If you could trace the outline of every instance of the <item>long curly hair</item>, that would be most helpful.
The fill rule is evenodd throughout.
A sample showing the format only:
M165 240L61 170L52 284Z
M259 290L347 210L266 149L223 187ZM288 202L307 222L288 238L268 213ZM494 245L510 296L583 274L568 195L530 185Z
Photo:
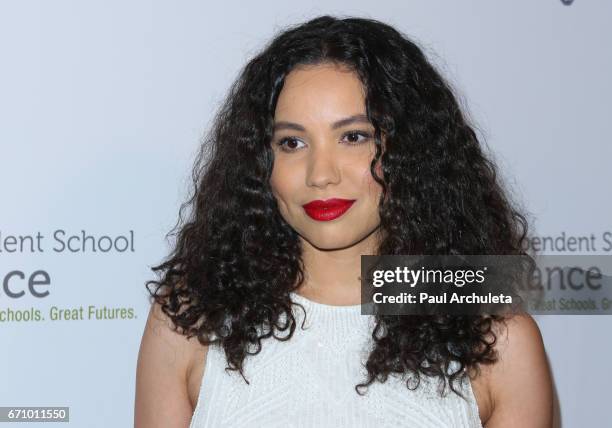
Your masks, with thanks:
M167 236L176 238L167 259L152 268L159 280L146 281L147 290L183 335L197 337L202 345L221 344L230 370L238 371L248 384L242 369L245 357L259 353L265 339L290 340L296 328L290 293L298 289L304 278L299 235L281 217L269 181L275 156L271 147L275 107L286 76L296 66L329 63L347 66L358 75L366 91L366 112L375 130L376 151L370 170L383 189L378 207L383 235L377 254L402 255L427 254L480 254L523 255L528 227L526 217L517 210L501 184L496 164L485 155L473 127L468 124L451 87L428 60L418 45L393 27L372 19L351 17L342 19L324 15L284 30L247 63L232 86L198 152L193 169L193 194L180 206L178 222ZM467 367L479 371L478 365L496 362L494 326L505 323L503 315L447 315L405 316L376 315L376 325L372 333L373 348L366 363L368 378L354 387L359 394L375 381L385 382L392 373L411 375L406 387L417 388L422 375L435 378L463 397L456 385L467 373ZM375 174L375 164L381 160L382 178ZM458 362L457 370L450 373L451 362ZM384 151L381 136L385 136Z

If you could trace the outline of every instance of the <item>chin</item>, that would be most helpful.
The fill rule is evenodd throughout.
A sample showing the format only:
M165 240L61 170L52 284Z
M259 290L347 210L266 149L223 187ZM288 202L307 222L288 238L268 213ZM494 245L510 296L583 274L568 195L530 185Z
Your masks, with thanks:
M302 237L306 240L313 246L322 250L333 250L347 248L361 241L360 239L349 232L341 233L343 232L337 232L335 233L325 233L317 236L307 235Z

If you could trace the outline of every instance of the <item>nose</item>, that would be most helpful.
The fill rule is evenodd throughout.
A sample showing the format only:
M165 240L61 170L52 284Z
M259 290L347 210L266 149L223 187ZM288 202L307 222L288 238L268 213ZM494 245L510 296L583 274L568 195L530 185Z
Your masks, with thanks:
M341 179L340 169L337 160L337 155L329 148L323 146L319 146L312 149L309 153L306 181L307 186L314 187L323 188L328 185L333 184L338 184Z

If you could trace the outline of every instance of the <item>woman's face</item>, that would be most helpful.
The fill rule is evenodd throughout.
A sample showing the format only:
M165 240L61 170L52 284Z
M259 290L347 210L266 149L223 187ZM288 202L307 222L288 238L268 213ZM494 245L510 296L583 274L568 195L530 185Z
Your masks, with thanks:
M275 128L271 143L274 153L274 164L271 179L271 184L281 214L285 220L300 236L314 247L327 250L347 248L361 242L375 231L379 225L378 203L382 188L373 178L370 171L370 163L375 153L374 128L366 116L364 87L355 73L335 65L325 64L296 68L288 74L278 100L275 112ZM332 198L342 200L334 202Z

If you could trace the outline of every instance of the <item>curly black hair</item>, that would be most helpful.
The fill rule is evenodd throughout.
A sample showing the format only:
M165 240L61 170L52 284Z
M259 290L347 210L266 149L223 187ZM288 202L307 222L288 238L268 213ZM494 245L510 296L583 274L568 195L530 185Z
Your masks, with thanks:
M502 185L494 160L485 155L475 132L462 111L451 86L441 76L414 41L389 25L369 18L340 18L324 15L282 31L247 63L230 89L197 155L193 171L193 194L180 206L178 222L168 235L176 238L170 255L152 270L158 274L158 280L147 281L147 290L183 335L197 338L204 345L215 343L222 345L229 365L226 370L238 370L248 384L242 370L245 357L259 353L264 339L290 340L296 327L290 294L302 285L304 274L299 236L281 217L269 183L274 157L270 142L273 132L275 106L286 76L296 66L328 63L348 66L360 79L366 91L366 112L375 129L376 153L369 169L383 189L378 209L384 234L377 254L401 255L430 254L478 254L523 255L529 225ZM385 382L391 373L411 374L407 388L417 388L422 375L436 378L463 397L454 385L471 369L497 361L495 325L504 324L504 315L447 315L403 316L376 315L376 326L371 336L374 345L367 361L368 379L355 386L357 393L377 380ZM377 177L373 166L381 159L383 177ZM449 374L452 361L459 363L456 371ZM289 329L289 335L276 335Z

